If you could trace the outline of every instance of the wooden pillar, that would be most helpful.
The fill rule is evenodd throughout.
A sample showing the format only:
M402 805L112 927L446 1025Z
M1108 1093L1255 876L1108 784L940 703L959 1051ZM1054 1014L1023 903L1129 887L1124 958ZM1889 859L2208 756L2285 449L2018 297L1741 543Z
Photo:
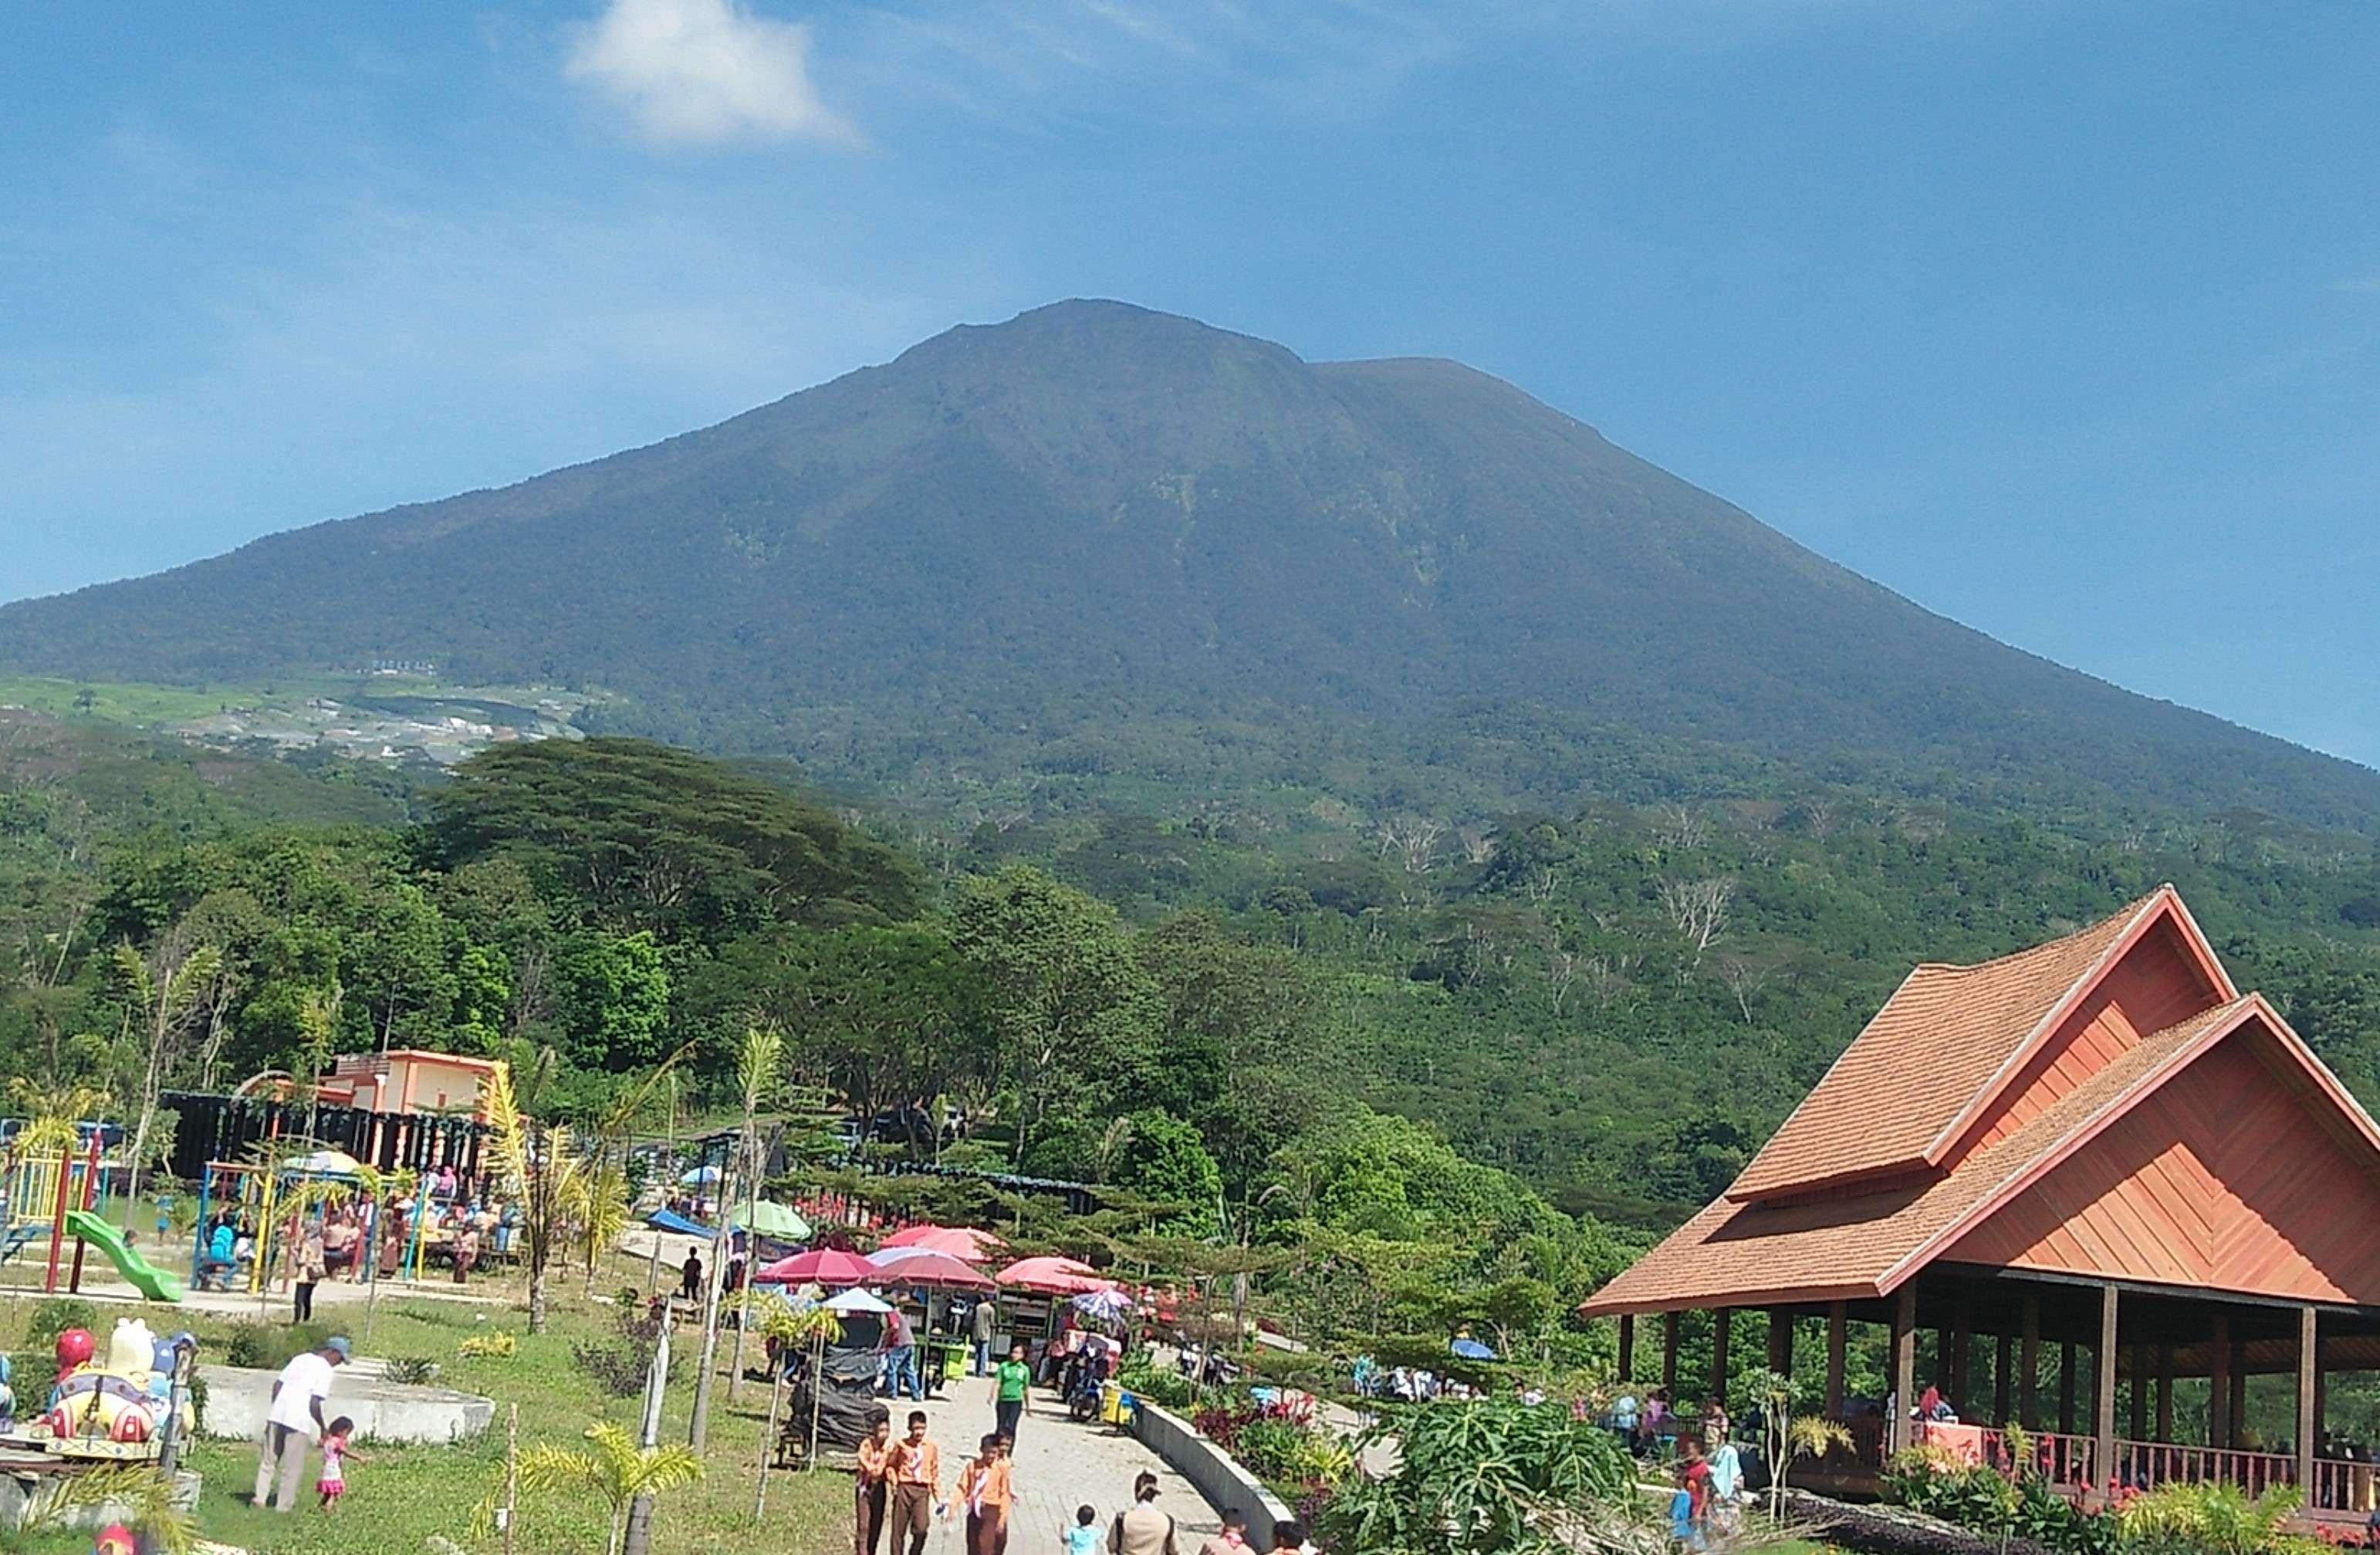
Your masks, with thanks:
M2150 1347L2144 1342L2136 1340L2131 1349L2131 1393L2129 1434L2131 1440L2139 1441L2148 1440L2148 1402L2150 1388Z
M2168 1444L2173 1441L2172 1386L2173 1377L2173 1348L2170 1342L2160 1342L2155 1347L2155 1440Z
M2058 1395L2058 1430L2060 1434L2071 1435L2075 1432L2076 1373L2075 1347L2071 1342L2059 1342Z
M2210 1322L2210 1387L2206 1427L2207 1444L2213 1448L2228 1448L2231 1442L2230 1429L2231 1350L2228 1313L2217 1311Z
M1970 1365L1972 1346L1972 1303L1962 1296L1955 1304L1945 1388L1952 1411L1963 1420L1970 1415Z
M1890 1452L1897 1452L1912 1444L1910 1419L1917 1397L1914 1388L1916 1294L1913 1282L1902 1284L1897 1295L1891 1327L1890 1360L1893 1405L1888 1424L1888 1442Z
M2119 1318L2119 1291L2114 1282L2103 1283L2098 1343L2096 1350L2094 1430L2096 1447L2093 1477L2097 1488L2104 1488L2116 1473L2116 1399Z
M1713 1312L1713 1338L1710 1393L1712 1401L1724 1403L1727 1399L1732 1309L1719 1308Z
M1844 1406L1847 1335L1847 1305L1840 1300L1829 1303L1828 1318L1828 1346L1825 1382L1825 1417L1840 1421Z
M2038 1390L2037 1385L2040 1341L2040 1302L2037 1294L2028 1293L2022 1299L2022 1322L2020 1390L2019 1411L2022 1425L2028 1430L2039 1430Z
M2229 1406L2228 1412L2228 1440L2236 1448L2245 1438L2247 1379L2246 1341L2236 1337L2231 1342Z
M1994 1382L1993 1422L1996 1427L2003 1428L2010 1423L2011 1402L2011 1376L2012 1337L2003 1331L1998 1338L1994 1360Z
M1663 1351L1661 1369L1661 1384L1672 1410L1677 1406L1676 1391L1681 1315L1675 1311L1663 1313Z
M1621 1315L1618 1320L1618 1377L1623 1382L1633 1379L1633 1371L1635 1330L1633 1315Z
M1769 1371L1790 1379L1792 1373L1793 1329L1794 1318L1791 1311L1777 1307L1768 1313L1767 1353L1767 1365Z
M2320 1422L2315 1394L2318 1367L2318 1321L2316 1309L2310 1304L2300 1308L2296 1394L2297 1430L2296 1439L2297 1486L2310 1510L2315 1498L2314 1466Z

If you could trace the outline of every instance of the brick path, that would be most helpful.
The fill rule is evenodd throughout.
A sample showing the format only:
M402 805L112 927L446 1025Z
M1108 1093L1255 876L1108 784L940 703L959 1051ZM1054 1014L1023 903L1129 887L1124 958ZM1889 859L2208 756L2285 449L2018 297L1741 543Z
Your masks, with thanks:
M1009 1555L1059 1555L1061 1527L1074 1524L1076 1508L1087 1503L1098 1509L1101 1529L1131 1503L1134 1478L1144 1470L1157 1473L1161 1486L1158 1505L1175 1518L1180 1555L1194 1555L1202 1541L1220 1528L1219 1512L1184 1478L1126 1432L1100 1424L1078 1425L1067 1417L1053 1393L1037 1388L1029 1413L1019 1424L1013 1475L1017 1500L1011 1516ZM954 1481L959 1466L975 1453L977 1441L996 1424L988 1379L966 1378L946 1386L943 1397L927 1403L932 1437L941 1445L946 1475ZM929 1547L929 1555L956 1555L964 1547L964 1516L939 1526ZM894 1404L896 1434L910 1405Z

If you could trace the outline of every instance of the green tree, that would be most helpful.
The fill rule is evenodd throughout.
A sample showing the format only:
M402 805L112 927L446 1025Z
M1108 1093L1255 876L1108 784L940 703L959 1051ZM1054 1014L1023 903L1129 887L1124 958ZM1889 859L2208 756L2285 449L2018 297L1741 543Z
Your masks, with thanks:
M985 979L991 1020L1001 1038L1004 1067L1020 1097L1014 1158L1022 1161L1037 1130L1101 1088L1132 1082L1149 1060L1158 1014L1153 988L1109 907L1027 866L1011 866L995 875L961 881L953 912L953 940Z
M663 1055L672 981L659 944L650 931L617 936L586 930L565 938L555 946L547 970L564 1058L585 1067L623 1072L650 1064Z

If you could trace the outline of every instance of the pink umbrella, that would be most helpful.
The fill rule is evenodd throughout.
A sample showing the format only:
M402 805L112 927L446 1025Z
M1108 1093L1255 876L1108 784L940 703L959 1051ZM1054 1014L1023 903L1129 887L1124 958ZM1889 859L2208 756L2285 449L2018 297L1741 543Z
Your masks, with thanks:
M911 1248L881 1250L871 1258L875 1266L873 1283L900 1288L947 1291L990 1292L997 1288L993 1280L948 1253Z
M817 1284L837 1286L847 1286L875 1283L881 1271L866 1258L840 1249L823 1248L792 1256L755 1270L750 1278L755 1283Z
M1071 1295L1111 1287L1113 1283L1079 1260L1060 1257L1038 1257L1021 1259L998 1271L996 1278L1002 1283L1041 1294Z
M915 1248L947 1254L972 1264L983 1264L1002 1244L1000 1238L988 1232L972 1228L923 1224L905 1228L883 1239L882 1249Z

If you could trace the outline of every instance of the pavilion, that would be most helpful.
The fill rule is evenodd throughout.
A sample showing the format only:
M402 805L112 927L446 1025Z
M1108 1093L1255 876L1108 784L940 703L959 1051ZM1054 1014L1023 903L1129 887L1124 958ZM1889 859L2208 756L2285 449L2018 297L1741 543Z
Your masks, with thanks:
M2178 894L2167 885L2103 921L2036 948L1975 966L1924 965L1915 969L1723 1195L1584 1305L1583 1316L1619 1318L1623 1376L1633 1367L1635 1318L1662 1315L1665 1379L1674 1387L1681 1312L1712 1313L1714 1391L1725 1386L1732 1313L1766 1312L1769 1367L1790 1373L1795 1320L1824 1319L1826 1413L1845 1419L1844 1337L1852 1321L1887 1325L1892 1405L1869 1404L1854 1461L1829 1464L1845 1489L1920 1433L1909 1405L1930 1382L1969 1427L1960 1440L1979 1456L2005 1452L1999 1427L2021 1422L2054 1478L2079 1495L2180 1478L2301 1485L2310 1519L2360 1521L2373 1502L2373 1465L2323 1455L2325 1375L2380 1367L2380 1130L2268 1002L2236 988ZM2242 1440L2248 1377L2295 1373L2294 1439L2267 1452ZM2177 1440L2175 1379L2207 1379L2204 1426ZM1917 1371L1920 1332L1937 1333L1931 1377ZM2118 1419L2119 1379L2130 1383L2128 1419ZM2054 1346L2055 1400L2042 1362Z

